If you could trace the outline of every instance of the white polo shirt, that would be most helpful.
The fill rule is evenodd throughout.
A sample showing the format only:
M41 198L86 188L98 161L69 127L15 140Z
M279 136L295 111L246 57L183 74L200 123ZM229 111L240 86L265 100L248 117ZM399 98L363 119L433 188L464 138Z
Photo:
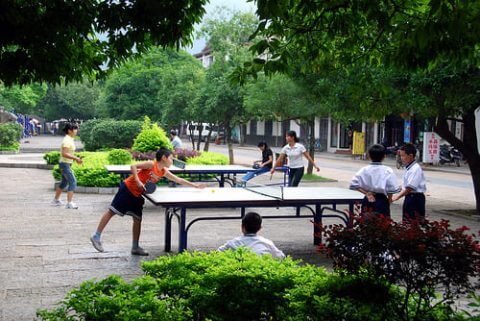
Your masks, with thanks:
M414 161L408 165L407 164L406 170L403 177L403 184L404 188L408 188L412 189L412 193L426 193L426 180L422 169L420 165L415 161Z
M296 144L292 147L288 144L282 148L281 153L286 155L288 159L288 167L291 168L300 168L304 167L303 154L306 150L306 149L303 145L299 143L294 143Z
M251 248L255 253L259 255L270 254L275 258L283 259L285 257L284 253L275 246L272 241L261 236L254 234L246 234L246 235L238 237L229 241L223 245L218 248L219 251L224 251L230 249L234 250L242 246Z
M396 176L391 168L387 166L383 165L379 162L372 162L371 164L364 167L359 170L353 177L350 184L350 189L356 190L360 188L370 192L387 195L396 193L400 192L401 189Z

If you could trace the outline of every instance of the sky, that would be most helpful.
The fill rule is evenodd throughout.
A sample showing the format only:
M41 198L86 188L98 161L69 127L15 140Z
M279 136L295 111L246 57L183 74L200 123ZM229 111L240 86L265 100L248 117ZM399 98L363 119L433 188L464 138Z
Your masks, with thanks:
M213 12L216 7L224 6L230 9L237 11L250 11L255 12L256 6L253 2L248 2L248 4L246 0L211 0L206 6L206 13L203 18L210 16L208 15ZM192 54L198 53L204 48L205 44L205 39L195 39L191 48L185 48L186 51ZM196 25L196 30L199 30L200 25Z

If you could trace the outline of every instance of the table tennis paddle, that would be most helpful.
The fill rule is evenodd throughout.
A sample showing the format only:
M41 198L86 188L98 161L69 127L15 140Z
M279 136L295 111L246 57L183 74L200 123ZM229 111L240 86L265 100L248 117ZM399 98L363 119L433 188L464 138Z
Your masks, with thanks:
M144 185L145 190L144 193L146 194L150 194L154 193L157 187L157 185L155 183L151 182L146 182Z

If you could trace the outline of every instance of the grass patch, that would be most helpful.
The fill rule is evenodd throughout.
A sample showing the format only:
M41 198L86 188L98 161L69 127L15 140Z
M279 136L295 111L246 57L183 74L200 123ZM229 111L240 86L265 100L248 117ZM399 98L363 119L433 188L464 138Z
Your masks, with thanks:
M316 182L336 182L337 180L326 178L325 177L314 174L305 174L302 179L302 180Z

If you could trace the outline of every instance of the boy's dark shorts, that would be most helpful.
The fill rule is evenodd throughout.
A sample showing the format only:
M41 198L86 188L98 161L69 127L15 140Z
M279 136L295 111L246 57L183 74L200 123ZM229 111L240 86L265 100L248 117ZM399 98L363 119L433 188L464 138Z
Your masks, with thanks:
M127 188L123 181L122 181L118 191L111 203L109 208L112 212L121 216L126 215L130 215L138 220L142 220L144 200L142 196L138 197L134 196Z

